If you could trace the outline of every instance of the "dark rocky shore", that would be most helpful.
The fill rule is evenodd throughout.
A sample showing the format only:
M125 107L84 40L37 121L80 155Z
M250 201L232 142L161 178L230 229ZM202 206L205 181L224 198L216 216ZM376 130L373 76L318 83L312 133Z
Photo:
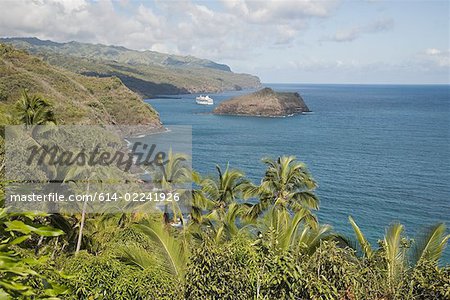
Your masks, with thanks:
M235 97L223 102L217 107L213 111L214 114L258 116L271 117L280 117L310 111L302 98L298 93L276 92L269 88L265 88L256 92L246 95Z

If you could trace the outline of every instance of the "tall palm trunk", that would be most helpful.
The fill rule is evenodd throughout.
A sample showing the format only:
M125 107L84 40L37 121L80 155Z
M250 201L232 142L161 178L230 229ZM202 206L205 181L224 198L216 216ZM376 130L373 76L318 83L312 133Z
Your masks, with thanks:
M78 254L79 250L80 251L82 239L82 234L84 226L86 210L87 206L87 201L84 201L82 209L82 213L81 217L80 224L79 232L77 242L75 254ZM89 183L87 183L87 195L89 192Z

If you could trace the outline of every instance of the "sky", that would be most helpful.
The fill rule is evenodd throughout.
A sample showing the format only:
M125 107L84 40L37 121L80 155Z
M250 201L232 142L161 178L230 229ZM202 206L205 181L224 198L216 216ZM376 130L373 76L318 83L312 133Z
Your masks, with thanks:
M138 50L151 50L175 54L196 56L227 64L236 72L249 73L259 76L264 83L405 83L411 84L450 83L450 1L338 1L286 1L282 0L264 1L248 1L222 0L218 1L170 0L149 1L113 0L0 0L0 37L36 37L61 42L74 41L123 46Z

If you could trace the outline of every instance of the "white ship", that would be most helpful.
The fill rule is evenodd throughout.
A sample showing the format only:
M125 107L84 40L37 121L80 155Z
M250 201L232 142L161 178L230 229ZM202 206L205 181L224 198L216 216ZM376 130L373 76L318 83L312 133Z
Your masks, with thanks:
M205 96L201 95L197 97L196 98L196 103L202 105L213 105L214 103L213 99L211 98L207 95Z

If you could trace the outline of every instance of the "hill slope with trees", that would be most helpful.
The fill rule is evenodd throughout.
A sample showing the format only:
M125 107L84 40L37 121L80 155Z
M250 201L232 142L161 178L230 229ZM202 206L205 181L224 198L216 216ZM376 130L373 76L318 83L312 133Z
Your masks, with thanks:
M63 124L124 124L131 125L144 124L157 127L161 126L158 113L142 100L140 96L127 88L118 77L93 78L74 73L64 69L50 65L37 57L7 45L0 44L0 110L3 114L3 118L13 112L13 105L19 98L24 89L30 94L37 93L50 101L53 106L58 123Z
M0 42L7 43L41 57L50 64L62 67L71 71L89 76L104 77L117 76L129 88L143 96L149 98L156 95L213 92L218 92L226 90L236 90L259 87L261 83L258 77L247 74L233 73L229 66L204 59L187 56L170 55L153 51L138 51L116 46L109 46L98 44L91 44L75 42L63 43L58 43L51 41L45 41L35 38L1 38Z

